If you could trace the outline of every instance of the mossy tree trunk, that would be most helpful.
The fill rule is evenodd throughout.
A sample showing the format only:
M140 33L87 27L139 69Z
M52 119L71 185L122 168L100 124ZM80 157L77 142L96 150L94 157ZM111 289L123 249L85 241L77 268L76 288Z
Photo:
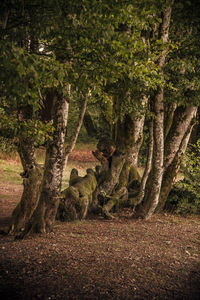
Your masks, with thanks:
M145 95L141 100L141 110L137 114L133 113L127 114L122 122L118 122L117 130L116 135L116 139L117 149L120 149L121 152L125 154L125 162L121 173L119 178L118 189L124 187L128 187L129 182L134 181L140 181L141 179L139 173L137 169L138 165L138 159L139 153L143 140L143 132L145 115L148 99Z
M10 233L16 233L22 231L24 228L26 223L32 215L34 210L37 205L39 197L42 175L42 171L41 167L37 164L35 155L34 138L28 133L27 128L25 124L29 122L32 118L33 114L33 109L31 105L27 105L25 106L19 105L17 113L18 114L19 128L20 132L19 133L17 150L22 163L23 171L20 175L22 176L23 180L23 191L21 199L13 211L10 224L8 231Z
M59 200L63 170L63 166L64 144L67 122L68 114L68 101L61 95L55 90L54 95L54 110L53 121L54 131L51 142L49 141L46 152L46 157L45 161L43 179L42 181L40 197L37 206L25 228L23 232L20 236L21 238L30 233L44 233L52 231L59 202Z
M78 176L78 170L73 168L70 175L69 186L67 189L62 192L62 198L60 202L56 218L62 221L71 221L84 219L87 215L89 210L93 207L93 194L97 186L96 173L91 169L87 169L87 174L83 177Z
M137 168L139 152L143 141L143 131L145 115L148 99L145 95L141 99L141 110L136 112L132 112L123 116L123 121L118 117L120 113L120 107L121 99L126 96L126 92L122 92L118 95L113 96L111 103L112 109L108 116L112 115L112 120L117 117L118 121L114 125L112 124L110 132L112 132L111 136L114 143L114 151L112 151L112 145L109 146L109 139L97 145L98 150L94 153L96 158L101 162L101 174L98 183L96 194L100 204L103 207L104 215L111 217L108 213L117 202L121 202L128 199L128 190L133 182L140 182L141 178Z
M125 156L123 153L119 152L116 151L113 155L112 157L112 161L110 166L105 174L105 176L101 183L98 186L97 190L97 194L106 195L111 195L113 191L117 184L118 184L120 175L124 164L125 162Z
M139 116L132 114L125 116L124 122L118 125L117 143L121 149L122 152L125 153L125 163L123 167L122 171L120 175L118 187L127 187L131 181L140 181L141 179L138 170L137 171L138 165L138 159L139 153L143 140L143 132L145 115L145 111L148 100L146 96L144 96L141 101L142 110Z
M103 154L97 158L101 161L102 167L102 172L100 176L100 181L98 181L98 185L96 193L102 208L104 216L109 218L113 217L108 212L118 203L128 199L128 191L129 183L136 181L140 182L141 179L137 169L138 157L143 138L143 130L145 113L143 111L139 117L133 113L125 116L122 122L118 121L115 142L115 150L111 151L112 147L109 148L109 141L102 143L98 143L98 151ZM142 105L144 110L148 100L145 96L142 100Z
M23 191L21 199L13 211L11 220L9 228L9 233L15 233L19 232L23 230L27 221L29 220L32 215L34 210L37 206L40 192L41 181L42 177L42 168L36 163L34 146L33 139L31 138L20 137L18 145L18 152L21 159L22 164L23 168L23 173L21 173L23 180Z
M113 155L112 157L112 161L110 166L104 174L104 178L103 179L98 185L97 189L96 194L98 201L102 207L102 211L105 218L112 218L112 217L109 212L119 199L119 190L123 190L122 189L121 185L119 188L120 177L123 167L125 163L125 157L124 153L116 151ZM111 198L109 197L112 196Z

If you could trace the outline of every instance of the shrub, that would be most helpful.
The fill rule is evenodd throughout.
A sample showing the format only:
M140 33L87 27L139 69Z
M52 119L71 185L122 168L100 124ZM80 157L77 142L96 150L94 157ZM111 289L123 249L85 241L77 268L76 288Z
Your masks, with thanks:
M184 180L176 183L173 188L168 198L166 205L166 209L173 209L175 212L185 214L189 213L194 214L200 214L200 141L199 139L195 145L191 145L184 157L183 164Z
M165 209L181 214L199 214L200 212L200 197L192 190L190 185L187 181L183 180L183 181L176 183L172 189L166 203Z

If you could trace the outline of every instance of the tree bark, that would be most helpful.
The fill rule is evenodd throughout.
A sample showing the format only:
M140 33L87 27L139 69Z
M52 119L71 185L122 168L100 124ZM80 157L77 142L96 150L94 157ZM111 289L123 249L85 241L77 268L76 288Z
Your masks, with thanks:
M130 137L132 141L131 144L131 149L128 155L128 156L127 160L131 162L131 166L133 167L137 167L138 165L138 157L139 153L143 140L143 132L145 116L145 112L148 100L148 99L145 95L142 99L142 105L143 111L139 117L136 116L135 118L134 115L132 119L133 133L131 137Z
M139 192L139 194L135 197L133 199L129 198L129 202L133 205L135 206L140 204L142 201L144 197L145 193L147 180L151 170L152 161L153 153L153 121L150 121L149 124L149 136L148 149L147 160L145 168L141 181ZM135 207L134 208L135 210Z
M182 107L178 107L175 112L174 115L173 123L169 132L166 139L165 146L164 168L165 170L169 167L173 160L176 154L180 147L180 145L185 134L192 120L196 114L197 108L193 105L188 105L186 108Z
M152 168L148 180L148 188L146 189L142 204L136 207L135 216L144 218L149 219L152 215L158 203L162 180L163 172L163 168L164 146L164 140L163 127L164 115L163 92L162 87L157 93L154 102L154 108L153 110L155 115L153 125L153 136L154 144L153 151Z
M19 156L20 156L24 172L20 174L23 178L23 187L24 187L21 199L13 211L11 221L9 228L8 233L16 233L21 231L24 229L25 225L32 215L38 203L40 191L43 169L36 163L35 154L34 144L32 138L28 138L20 137L19 139L18 150Z
M165 141L167 137L172 125L174 117L174 114L177 107L177 103L172 103L171 105L167 106L167 108L165 112L165 116L164 129L165 127L164 131L164 135Z
M97 191L96 190L97 197L102 206L102 210L104 217L109 218L113 218L109 212L117 203L128 199L128 186L129 182L140 181L141 179L137 169L138 154L142 143L143 137L143 133L144 119L145 113L141 111L141 116L138 117L133 114L127 115L124 118L123 122L118 123L117 129L116 142L116 151L110 156L109 150L105 146L99 151L105 151L105 155L98 156L98 151L96 154L102 165L102 173L101 180L98 184ZM142 101L143 108L145 110L147 102L147 98L145 96ZM109 160L106 159L106 155L109 153Z
M183 119L179 119L179 122L182 123L182 127L181 124L180 124L176 126L177 129L182 128L184 135L180 134L179 136L180 140L177 140L177 144L179 144L179 147L175 154L173 159L171 163L165 168L162 185L161 189L160 198L158 206L156 210L158 212L162 210L163 209L166 202L168 196L175 181L180 167L181 161L186 150L191 134L193 127L195 123L197 108L193 107L195 109L191 110L193 111L185 109L185 113L189 114L190 114L190 122L188 126L188 124L184 124L186 126L183 126L183 123L185 123L186 119L185 114ZM173 144L174 140L172 137L171 143ZM178 120L176 119L173 121L175 122ZM174 145L173 145L171 146L178 147ZM177 134L178 136L178 131Z
M93 205L93 194L96 188L97 184L95 173L92 169L87 169L87 174L83 177L78 176L78 172L76 169L72 169L69 182L69 187L62 192L62 198L58 210L56 218L62 221L68 221L79 220L83 219L87 216L88 212Z
M141 103L143 111L141 111L139 116L132 114L125 116L125 120L120 124L118 125L117 140L118 147L121 151L125 153L125 163L122 170L121 175L120 173L118 188L127 187L130 182L137 181L141 180L139 173L137 169L138 165L138 159L139 153L143 140L143 132L145 115L146 107L148 99L145 95L142 99Z
M138 157L139 152L143 139L143 130L146 107L148 98L144 96L141 103L143 109L138 116L132 113L125 115L123 121L119 120L116 126L115 137L115 142L116 150L112 152L112 145L109 146L109 141L101 144L99 150L94 153L95 157L101 162L101 172L96 193L97 197L101 206L104 217L109 218L113 218L109 213L113 206L114 206L118 203L128 199L128 192L129 182L131 188L131 183L136 182L134 181L140 182L141 178L137 169ZM118 98L115 102L118 108L119 103Z
M163 173L164 147L164 92L164 88L159 86L153 101L153 105L154 119L153 130L154 146L153 151L152 168L148 180L148 188L145 193L142 203L136 207L136 211L135 216L140 217L147 219L151 217L155 210L158 204L162 181ZM170 25L171 14L173 1L170 1L169 6L164 9L163 20L160 33L160 38L164 45L168 42L168 38ZM167 51L165 47L158 61L158 65L161 75L162 80L163 78L163 69L165 62Z
M106 175L102 183L99 184L97 188L97 195L101 194L101 195L105 196L107 195L111 195L114 189L118 183L119 181L119 177L122 170L123 166L125 162L125 155L122 153L116 151L113 155L112 158L112 162L110 167L107 171Z
M119 195L121 190L122 190L121 185L119 188L119 178L123 168L125 161L125 155L122 153L116 151L112 157L112 161L111 166L107 171L104 178L103 182L98 185L96 192L97 197L99 202L102 206L102 213L104 217L108 219L112 219L113 217L109 212L116 203L117 199L119 199ZM117 193L118 197L115 197ZM114 197L109 197L112 196Z
M22 238L29 233L44 233L52 231L59 202L63 169L64 142L65 138L68 115L68 101L55 91L54 96L54 112L53 121L54 131L51 142L49 141L46 152L46 156L44 168L44 172L39 201L38 205L33 214L31 218L27 224L24 231L19 237Z

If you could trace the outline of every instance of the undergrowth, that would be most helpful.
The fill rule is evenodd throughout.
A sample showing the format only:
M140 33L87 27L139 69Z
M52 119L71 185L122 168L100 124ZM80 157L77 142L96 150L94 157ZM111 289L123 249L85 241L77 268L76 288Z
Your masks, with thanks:
M173 209L176 213L187 214L200 214L200 140L198 140L196 144L190 146L184 157L183 164L184 179L181 181L176 183L173 188L167 200L166 207Z

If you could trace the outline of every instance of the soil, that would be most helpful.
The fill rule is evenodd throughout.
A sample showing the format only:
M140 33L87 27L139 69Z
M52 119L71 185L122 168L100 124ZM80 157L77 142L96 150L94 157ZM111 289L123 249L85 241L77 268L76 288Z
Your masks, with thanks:
M155 215L148 221L131 219L129 210L124 210L115 215L115 219L108 221L99 216L91 216L86 221L66 223L56 222L54 232L44 235L35 235L29 236L22 240L17 240L12 236L0 236L0 299L46 299L153 299L200 299L200 221L199 216L192 216L184 217L167 214ZM22 187L0 183L0 228L5 227L9 222L11 213L16 204L20 199Z
M69 156L69 160L73 161L86 162L98 162L96 158L92 155L92 151L84 150L74 150Z

